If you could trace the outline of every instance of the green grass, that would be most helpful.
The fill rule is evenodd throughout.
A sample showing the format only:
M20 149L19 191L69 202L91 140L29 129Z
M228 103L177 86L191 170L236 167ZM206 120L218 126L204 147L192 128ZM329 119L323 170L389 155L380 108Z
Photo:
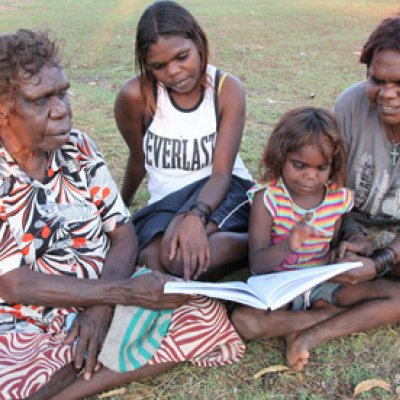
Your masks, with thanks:
M186 0L181 3L188 7L198 19L208 34L211 47L211 62L241 78L245 84L247 95L247 119L241 155L257 179L259 159L267 137L277 119L288 108L307 104L331 108L338 94L350 84L364 78L366 69L358 63L359 52L369 33L383 17L391 15L400 8L398 0L214 0ZM380 378L392 384L391 394L377 388L363 394L360 398L377 399L394 399L396 388L400 386L400 331L398 325L333 341L320 346L312 352L309 366L300 374L272 374L266 379L253 380L253 375L262 368L272 365L285 363L285 349L282 341L278 339L249 343L247 352L241 362L226 368L198 369L185 365L159 377L130 385L112 397L116 399L221 399L244 400L273 399L351 399L355 386L366 378ZM140 14L148 2L137 0L0 0L0 32L10 32L20 27L49 27L59 38L65 38L64 60L72 85L72 98L75 126L87 132L96 140L103 152L117 182L121 184L127 153L127 149L116 128L112 111L114 99L120 85L135 73L133 52L135 27ZM143 206L148 197L143 184L137 196L135 208Z

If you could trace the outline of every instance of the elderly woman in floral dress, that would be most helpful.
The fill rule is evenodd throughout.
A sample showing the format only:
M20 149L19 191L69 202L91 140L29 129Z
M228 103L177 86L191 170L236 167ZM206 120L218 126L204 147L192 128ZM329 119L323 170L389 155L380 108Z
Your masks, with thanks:
M170 276L155 272L143 273L132 278L137 252L137 241L129 216L101 154L92 140L82 132L71 128L71 111L68 96L69 82L60 64L57 42L50 40L47 33L22 29L13 34L0 36L0 355L0 399L43 399L52 398L77 399L141 377L150 376L173 367L180 361L191 360L198 365L223 365L240 357L244 346L227 319L225 311L219 303L205 299L189 299L185 296L163 295L163 288ZM146 328L149 339L144 336L138 345L142 358L129 354L120 362L110 361L110 355L121 353L112 347L112 336L119 331L121 308L126 320L134 327ZM192 338L186 330L186 343L181 345L182 326L198 333L200 326L205 328L201 338ZM208 322L201 319L202 311L211 312L211 318ZM66 338L64 328L78 313ZM103 347L102 353L103 369L98 359L99 351ZM127 365L126 359L135 359L135 365ZM118 305L109 331L114 308ZM136 319L138 315L145 316L145 320ZM223 355L217 352L221 345Z

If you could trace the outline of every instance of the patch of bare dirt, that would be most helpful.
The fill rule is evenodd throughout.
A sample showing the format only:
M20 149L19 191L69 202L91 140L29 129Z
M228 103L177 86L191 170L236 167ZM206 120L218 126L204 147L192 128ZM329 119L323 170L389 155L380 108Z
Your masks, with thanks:
M19 9L15 6L12 6L0 5L0 11L5 11L16 10Z

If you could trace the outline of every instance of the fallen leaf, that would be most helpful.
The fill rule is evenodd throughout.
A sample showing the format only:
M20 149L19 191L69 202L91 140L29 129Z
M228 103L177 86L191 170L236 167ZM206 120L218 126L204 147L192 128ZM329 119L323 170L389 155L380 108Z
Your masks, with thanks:
M356 396L364 392L371 390L371 389L376 387L381 388L387 391L391 390L390 384L388 382L378 379L369 379L371 380L367 380L363 381L357 385L354 391L354 396Z
M281 365L276 365L266 368L264 368L256 373L253 378L255 379L259 379L262 376L268 373L276 373L288 371L290 370L287 366Z
M112 397L112 396L123 395L126 393L126 389L125 388L122 388L113 390L110 391L97 396L98 399L104 399Z

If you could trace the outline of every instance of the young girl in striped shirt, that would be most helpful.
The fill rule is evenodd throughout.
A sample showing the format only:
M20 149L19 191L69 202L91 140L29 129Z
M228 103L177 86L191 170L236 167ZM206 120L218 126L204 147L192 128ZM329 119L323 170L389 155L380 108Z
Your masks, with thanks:
M331 243L336 240L342 215L353 207L353 197L351 191L343 186L345 175L345 148L334 118L328 110L311 107L301 107L289 111L282 117L269 138L261 163L264 171L262 179L267 184L256 187L248 192L252 205L250 235L250 264L252 273L260 274L296 268L312 267L327 264Z
M249 191L251 206L249 230L249 261L252 274L262 274L297 268L310 268L326 264L333 260L331 249L337 247L339 231L343 215L349 212L353 205L353 195L350 190L344 187L346 154L344 144L333 115L328 110L312 107L302 107L288 111L280 120L269 138L261 163L265 185L255 187ZM342 273L334 281L324 282L298 297L282 309L271 311L258 310L247 306L238 305L232 313L233 324L244 339L256 339L283 336L287 339L287 359L289 366L301 371L308 361L310 349L329 339L367 329L396 320L392 315L384 321L375 321L371 316L376 308L385 306L379 303L398 301L398 289L389 280L370 281L354 284ZM341 242L336 252L340 257L358 252L366 243ZM373 260L362 257L364 266L353 270L357 271Z

